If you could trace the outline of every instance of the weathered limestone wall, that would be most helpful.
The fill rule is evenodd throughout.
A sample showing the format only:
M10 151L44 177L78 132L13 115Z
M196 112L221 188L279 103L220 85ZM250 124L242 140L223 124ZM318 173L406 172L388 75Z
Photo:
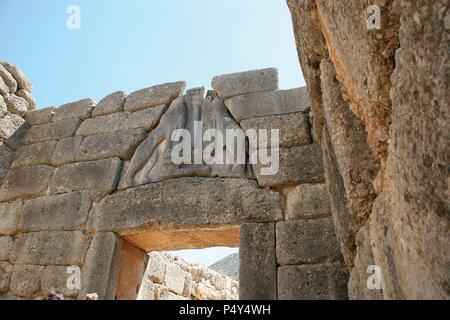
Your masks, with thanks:
M368 3L363 1L287 0L292 16L299 57L308 87L314 119L315 134L319 137L324 154L324 167L336 232L346 264L350 271L349 297L355 299L400 299L449 298L450 266L449 199L448 186L450 110L448 106L449 38L449 1L409 0L373 1L381 10L381 28L369 30L367 23L370 15L367 11ZM370 264L380 266L382 290L367 290L367 268Z
M66 297L82 299L89 293L97 293L101 299L136 299L145 270L148 251L228 245L241 247L240 282L240 297L246 299L310 299L314 298L343 299L347 296L346 284L348 275L343 265L334 231L325 189L321 147L311 137L308 96L305 89L278 90L277 70L266 69L215 77L212 83L214 91L197 88L184 92L185 82L162 84L128 94L117 92L109 95L96 104L92 99L85 99L55 108L41 109L25 114L28 129L0 189L0 246L1 250L0 293L3 298L43 298L52 290L60 290ZM192 132L195 120L203 120L204 129L253 128L280 129L280 149L280 165L278 173L272 176L262 175L260 165L241 164L237 165L174 164L169 160L173 145L169 138L175 128L184 128ZM66 286L69 266L78 266L81 271L81 288L69 290Z
M216 272L205 267L188 263L180 258L164 252L154 252L149 253L149 261L138 296L138 300L237 300L239 296L239 282L225 275Z
M13 65L7 62L0 62L0 186L13 160L15 151L19 148L23 134L27 127L23 117L27 111L34 110L36 103L31 94L32 86L30 82L20 69Z

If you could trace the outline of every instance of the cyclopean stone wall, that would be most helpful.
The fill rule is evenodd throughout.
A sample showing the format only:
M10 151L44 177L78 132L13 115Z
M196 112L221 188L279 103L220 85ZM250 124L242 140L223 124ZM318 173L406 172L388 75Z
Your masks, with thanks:
M22 134L27 128L25 121L23 117L26 112L30 110L34 110L36 103L31 94L32 86L30 82L21 70L9 63L4 61L0 63L0 184L5 176L14 158L14 153L19 147Z
M448 106L449 39L450 17L448 1L422 0L402 0L372 1L288 0L293 22L299 57L308 88L314 120L314 132L322 146L326 181L330 194L332 212L337 235L346 264L350 270L349 297L355 299L448 299L450 278L449 192L448 187L450 110ZM381 290L367 290L367 268L372 265L378 266L381 273ZM368 29L368 22L375 11L368 11L368 5L376 5L380 10L381 28Z
M138 300L237 300L239 297L239 282L229 277L202 266L188 263L180 258L164 252L158 252L154 251L149 254L149 260L138 295Z
M129 299L137 297L147 263L147 251L216 246L240 246L240 299L345 299L347 295L347 274L335 235L322 164L322 150L310 133L309 99L305 88L278 90L277 70L265 69L215 77L210 92L201 87L185 91L185 82L162 84L131 93L115 92L96 103L89 98L54 108L41 109L24 114L28 128L0 188L0 295L4 298L43 298L52 290L59 290L68 298L84 299L87 293L97 293L101 299ZM280 152L279 173L271 176L261 174L261 166L248 164L248 153L245 163L236 165L174 164L169 160L174 146L170 139L173 129L183 128L195 133L195 120L203 120L203 130L213 128L223 131L229 128L280 129L280 147L270 152ZM81 270L81 288L67 289L68 267ZM226 144L224 154L233 147Z

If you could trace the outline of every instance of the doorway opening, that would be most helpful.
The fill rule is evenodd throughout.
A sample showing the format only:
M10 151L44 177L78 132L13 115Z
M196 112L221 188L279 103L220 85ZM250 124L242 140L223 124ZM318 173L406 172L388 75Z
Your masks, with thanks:
M121 251L119 255L119 273L116 299L161 300L239 300L239 226L222 226L218 228L195 228L188 230L167 230L160 228L131 234L121 235L122 239Z

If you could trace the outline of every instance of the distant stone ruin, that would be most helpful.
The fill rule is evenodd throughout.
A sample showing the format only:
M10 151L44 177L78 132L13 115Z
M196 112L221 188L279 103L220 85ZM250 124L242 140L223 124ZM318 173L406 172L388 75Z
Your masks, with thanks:
M144 275L137 299L140 300L237 300L239 297L239 282L229 277L205 267L188 263L182 259L173 255L163 252L151 252L149 255L149 261Z

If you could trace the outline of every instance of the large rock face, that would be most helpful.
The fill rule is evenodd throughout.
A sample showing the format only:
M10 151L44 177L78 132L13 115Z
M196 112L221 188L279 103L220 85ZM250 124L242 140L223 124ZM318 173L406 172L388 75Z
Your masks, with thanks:
M337 236L347 265L350 270L349 296L354 299L403 298L449 298L450 266L449 199L448 186L450 110L448 106L449 38L449 12L448 1L374 1L375 8L362 1L288 0L292 16L300 61L307 82L316 133L322 146L326 182L329 188L331 205ZM365 285L369 275L366 270L372 265L378 266L381 274L381 290L371 290ZM370 20L379 10L381 22L380 28L369 28Z

